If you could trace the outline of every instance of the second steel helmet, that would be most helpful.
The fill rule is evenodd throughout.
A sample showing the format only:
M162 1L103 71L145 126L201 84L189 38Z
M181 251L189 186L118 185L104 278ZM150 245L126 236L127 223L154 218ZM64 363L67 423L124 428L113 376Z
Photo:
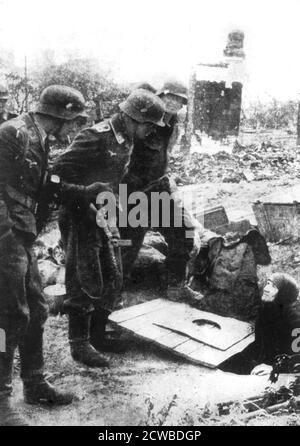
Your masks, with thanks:
M161 90L157 93L159 97L160 96L170 94L181 97L184 101L185 104L187 104L187 95L188 91L186 87L181 83L177 81L169 81L165 82Z
M85 110L85 101L83 95L77 90L71 87L62 85L51 85L43 90L41 94L40 99L35 111L42 114L66 120L76 119L78 117L82 117L87 118L88 116Z
M160 98L151 92L144 89L136 89L130 94L126 100L119 105L120 109L126 114L134 120L140 123L144 123L149 122L161 127L165 126L163 119L164 118L165 108L164 104Z

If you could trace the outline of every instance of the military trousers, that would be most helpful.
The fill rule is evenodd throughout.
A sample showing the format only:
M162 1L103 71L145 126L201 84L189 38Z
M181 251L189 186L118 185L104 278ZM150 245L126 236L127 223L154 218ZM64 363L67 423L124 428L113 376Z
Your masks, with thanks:
M193 236L195 229L188 213L181 201L172 195L177 189L173 181L166 175L157 181L150 187L144 190L147 196L148 208L147 207L148 223L147 227L131 227L129 223L126 227L120 227L121 238L132 240L132 247L122 248L122 256L124 277L129 276L135 261L142 246L147 231L152 230L160 232L163 236L168 246L168 252L166 258L166 264L168 275L168 284L173 285L185 279L186 265L190 258L190 254L193 248L194 242ZM167 210L163 208L163 203L159 210L159 214L154 219L157 222L153 224L153 213L158 211L153 209L151 198L151 192L157 193L166 192L171 196ZM128 213L132 209L128 206ZM131 191L130 184L127 190ZM181 224L178 224L179 220Z
M24 379L29 378L33 375L42 373L43 367L43 337L44 325L47 318L48 311L48 307L44 297L36 258L32 248L32 243L30 243L20 234L11 231L0 239L0 324L1 334L5 341L3 344L5 349L0 354L0 362L2 357L2 362L6 360L6 355L11 355L17 346L19 348L21 367L21 377ZM1 386L1 376L0 378L0 388Z
M64 310L67 314L74 313L88 314L99 309L110 312L114 310L115 304L119 297L122 286L122 269L120 253L120 248L110 246L107 239L104 236L103 230L97 226L95 216L91 218L87 214L77 215L65 209L61 209L59 223L63 243L66 255L66 292L67 296L64 305Z

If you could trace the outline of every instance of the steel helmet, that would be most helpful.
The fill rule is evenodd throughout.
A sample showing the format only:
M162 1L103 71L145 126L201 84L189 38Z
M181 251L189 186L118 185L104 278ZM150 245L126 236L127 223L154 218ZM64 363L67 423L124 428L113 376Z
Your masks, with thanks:
M71 87L62 85L51 85L43 90L40 96L39 102L35 110L35 112L54 117L66 120L72 120L81 117L87 118L88 116L85 110L85 101L83 95L77 90Z
M144 89L137 89L132 92L125 101L120 104L119 107L123 112L134 120L140 123L144 123L149 122L161 127L165 126L163 119L164 118L165 108L164 104L160 98L151 92Z
M177 96L178 96L184 99L184 103L187 104L187 95L188 91L186 87L181 83L177 81L169 81L165 82L162 88L157 94L159 96L170 94Z

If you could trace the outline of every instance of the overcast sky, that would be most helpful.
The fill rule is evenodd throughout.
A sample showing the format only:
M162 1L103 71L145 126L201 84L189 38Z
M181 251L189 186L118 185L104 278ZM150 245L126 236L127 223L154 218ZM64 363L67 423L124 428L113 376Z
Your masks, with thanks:
M79 49L81 55L90 55L98 58L103 66L111 66L117 80L135 82L154 79L161 74L187 80L193 63L220 59L225 46L228 32L234 28L241 28L245 33L245 48L249 82L245 87L247 93L253 97L265 95L276 96L280 98L297 98L300 91L300 0L129 0L0 0L0 46L14 51L18 62L22 62L26 53L30 69L30 62L41 48L54 48L57 53L57 60L62 60L66 50Z

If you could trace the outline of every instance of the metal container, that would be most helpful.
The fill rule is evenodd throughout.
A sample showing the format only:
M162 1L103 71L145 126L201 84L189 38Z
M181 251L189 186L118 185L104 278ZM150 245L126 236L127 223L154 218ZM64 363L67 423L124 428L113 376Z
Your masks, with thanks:
M268 242L277 242L289 239L298 239L300 236L300 204L297 200L289 203L283 202L263 202L258 201L253 204L253 209L259 230Z

